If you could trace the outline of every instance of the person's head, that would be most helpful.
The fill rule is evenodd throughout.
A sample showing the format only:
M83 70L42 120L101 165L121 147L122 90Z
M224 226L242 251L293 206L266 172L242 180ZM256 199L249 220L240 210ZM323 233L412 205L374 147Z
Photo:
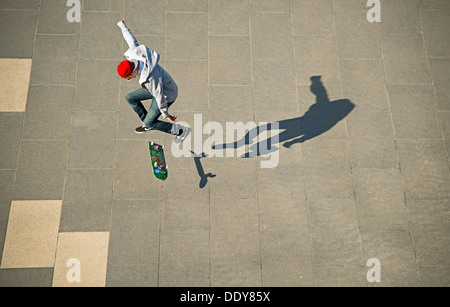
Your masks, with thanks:
M123 61L119 64L117 69L118 73L121 77L125 79L130 80L134 78L138 75L139 69L138 71L138 66L134 63L130 61L126 60L124 61Z

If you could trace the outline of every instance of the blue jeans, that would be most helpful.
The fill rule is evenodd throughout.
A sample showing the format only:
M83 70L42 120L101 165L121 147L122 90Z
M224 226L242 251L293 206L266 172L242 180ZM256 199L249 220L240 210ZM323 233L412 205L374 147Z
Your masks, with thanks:
M171 131L173 124L171 123L158 120L161 114L155 98L152 96L148 90L144 88L140 88L126 95L126 100L137 114L146 127L168 133L171 133ZM143 100L147 100L152 98L152 102L148 111L146 110L141 101ZM168 102L169 108L174 102Z

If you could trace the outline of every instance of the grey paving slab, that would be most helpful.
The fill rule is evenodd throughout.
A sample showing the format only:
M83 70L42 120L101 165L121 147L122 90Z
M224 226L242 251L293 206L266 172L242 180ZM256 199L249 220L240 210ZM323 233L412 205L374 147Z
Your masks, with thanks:
M439 116L442 130L445 144L447 149L447 153L450 148L450 112L439 112Z
M324 168L305 168L305 179L306 191L308 199L327 199L331 198L342 199L354 198L354 190L352 180L352 176L350 168L342 167L328 169Z
M247 285L260 285L260 267L261 263L258 227L258 215L256 199L242 199L236 200L216 199L211 202L211 242L210 247L212 271L212 276L214 276L214 284L223 286L232 284L229 274L221 275L228 268L231 272L240 272L234 275L239 279L243 279Z
M419 266L428 267L449 267L448 253L449 241L448 235L450 224L447 218L450 210L450 204L447 198L444 200L412 200L408 201L408 209L411 221L411 227Z
M276 190L272 187L266 191L270 191L274 194L273 198L268 198L266 197L259 200L259 216L261 228L268 231L289 231L306 232L308 225L306 206L306 202L305 198L297 200L287 200L289 196L293 194L293 192L286 194L281 193L276 193ZM299 189L303 190L304 188Z
M450 8L450 3L444 0L418 0L418 8L435 9L439 9Z
M79 60L77 70L77 76L75 93L74 98L74 111L113 111L117 110L120 78L117 74L117 66L120 62L116 60ZM92 76L96 76L96 82L92 83Z
M197 201L201 204L209 200L210 194L210 189L199 189L199 178L196 169L191 168L185 169L174 169L170 168L169 175L173 180L164 182L162 189L163 196L162 197L164 201L168 200L173 201L193 202ZM213 172L217 173L216 168ZM215 180L217 177L213 179Z
M169 198L170 199L165 200L162 206L161 229L164 230L175 230L179 231L194 230L209 230L210 225L209 214L210 206L209 201L205 199L197 200L185 200Z
M116 268L122 266L145 266L158 267L158 259L160 251L159 237L160 225L160 201L156 200L117 200L113 202L112 209L111 226L108 263L108 270L113 270L118 274L122 271L131 268ZM144 267L142 272L148 272Z
M125 3L125 20L128 20L127 25L133 29L133 35L161 35L165 33L166 11L166 1L154 1L150 6L147 0L127 0Z
M381 283L371 283L370 286L375 286L379 285L388 286L396 286L411 287L420 285L420 281L411 235L409 232L362 232L362 238L364 254L366 259L375 258L379 260L381 265L380 278L381 276Z
M278 61L253 61L254 85L254 99L255 117L258 122L263 121L270 121L274 119L283 119L290 118L293 114L297 115L298 109L298 102L296 94L296 87L294 82L295 68L292 61L287 61L282 60ZM273 78L272 75L277 75L277 78ZM276 91L272 90L276 87Z
M379 43L377 25L373 23L367 23L366 14L358 11L340 11L334 13L335 26L336 30L337 45L339 50L339 57L347 59L375 59L381 57L380 47ZM332 31L331 34L335 34Z
M299 145L294 145L289 148L285 148L284 146L279 144L277 147L279 152L277 159L276 156L266 158L262 156L257 157L259 165L264 161L268 161L273 158L275 162L278 161L277 169L279 166L281 170L282 169L286 169L293 168L297 170L303 169L302 151L302 147Z
M363 11L367 12L368 10L367 3L366 1L352 0L332 0L333 12L344 11Z
M226 122L230 122L234 123L239 121L245 124L253 120L253 86L211 86L209 89L209 97L210 101L209 116L209 121L219 122L223 125L222 127L226 128ZM222 139L226 139L226 131L223 131Z
M20 112L9 113L7 112L1 112L0 115L0 144L1 152L0 165L0 169L16 169L17 165L19 151L23 124L24 118L24 113Z
M11 202L13 190L15 174L15 170L1 170L0 173L0 230L0 234L5 235L6 233Z
M235 265L237 264L229 265L222 263L211 266L211 287L235 287L238 285L249 287L261 287L261 269L260 265Z
M194 231L182 232L167 231L161 232L160 241L161 250L160 255L159 286L188 286L192 287L205 286L210 286L210 266L209 256L210 247L209 238L210 234L206 231Z
M63 202L60 225L60 232L77 232L100 231L108 231L110 228L111 214L111 201L113 182L112 176L114 171L102 169L96 170L91 169L87 170L68 170L66 177Z
M386 80L388 84L429 84L431 81L422 35L381 35L381 41L383 56L383 61L385 72Z
M238 231L243 233L247 232L257 232L258 228L258 211L256 199L214 199L211 203L211 228L215 231L226 233L232 231ZM240 261L239 257L235 260Z
M122 265L120 266L108 266L107 274L106 287L154 287L158 286L158 266L126 266Z
M23 269L0 269L0 286L3 287L51 287L53 278L53 268L25 268Z
M307 86L305 85L310 85L312 76L321 76L322 82L328 86L333 85L340 85L341 81L338 55L335 36L300 36L295 38L296 75L297 84Z
M0 26L3 29L0 34L0 40L3 42L0 48L0 58L32 58L34 54L33 49L35 38L35 33L37 17L37 10L0 10ZM10 3L5 3L6 5Z
M78 34L80 29L80 23L76 22L68 22L67 17L67 13L63 13L69 11L71 7L67 6L67 2L63 1L53 0L44 0L40 2L39 11L39 20L37 32L39 34Z
M427 287L447 287L447 286L450 282L449 278L450 274L450 270L446 267L420 267L420 275L421 281L422 286Z
M218 176L211 180L210 193L210 198L235 199L240 199L241 198L245 199L256 198L257 196L256 169L254 160L247 163L245 159L231 158L227 158L225 163L225 161L215 158L210 161L210 167ZM223 190L222 186L227 186L227 190Z
M356 206L354 199L324 199L322 200L310 200L308 203L310 226L311 236L312 260L314 264L355 265L362 265L362 258L360 236L358 226Z
M341 265L337 266L329 265L314 265L314 285L317 287L366 287L367 283L365 275L365 269L363 266L351 265Z
M19 9L36 10L38 9L40 0L5 0L0 3L0 9Z
M168 0L167 5L167 9L170 13L170 11L183 12L207 12L208 10L208 0L195 0L191 1L177 0Z
M124 2L121 0L85 0L83 3L83 11L122 11Z
M389 92L393 123L395 128L396 137L406 139L421 139L426 138L439 139L442 137L435 105L434 101L433 88L429 85L400 85L398 86L389 86Z
M305 196L303 172L302 169L285 167L280 167L280 170L274 168L258 169L257 174L259 195L259 199L272 201L279 200L283 200L287 203L281 203L279 208L276 204L272 210L287 213L282 208L289 210L292 205L300 207L304 204ZM283 182L283 185L275 187L274 189L273 182L279 182ZM275 212L271 212L269 215L270 217L274 216Z
M261 248L262 270L262 286L273 286L277 287L284 286L306 286L308 287L313 286L313 268L311 263L310 244L309 236L305 233L300 231L261 231Z
M353 172L354 176L356 200L358 208L359 223L361 231L409 231L409 226L408 213L403 191L402 180L399 169L355 169Z
M22 141L20 151L20 158L18 164L13 199L20 200L57 200L61 199L63 194L64 180L68 149L68 141Z
M406 196L407 200L412 199L447 199L450 193L448 183L450 179L450 175L444 145L442 140L398 140L397 142L400 164L404 180Z
M116 144L115 140L117 123L117 112L83 112L74 112L72 117L71 144L68 162L69 168L113 168L114 164Z
M395 1L389 0L383 2L381 6L381 10L382 20L379 24L379 30L380 34L416 34L421 33L421 28L419 16L417 12L417 0L405 0ZM368 10L369 8L365 9Z
M121 33L116 26L117 22L123 18L120 12L83 12L80 37L79 58L86 59L120 59L122 55L121 50L123 37L121 37ZM111 31L111 29L115 29L117 31Z
M293 60L293 50L292 33L290 27L290 14L286 13L278 13L274 14L268 13L256 13L251 16L252 46L252 58L255 60L267 60L271 59L282 60Z
M340 62L342 79L343 95L354 103L359 111L374 112L384 112L389 110L388 98L387 91L384 80L384 74L381 61L376 59L362 60L341 60Z
M391 114L387 112L356 112L349 115L346 119L351 157L352 168L398 168L398 161L394 133Z
M34 49L30 84L56 84L73 85L75 81L76 66L78 50L78 35L37 35Z
M446 58L431 58L429 60L432 79L436 97L436 102L438 110L450 110L450 91L447 85L448 85L450 81L450 77L448 73L450 69L450 59Z
M207 41L208 33L207 15L204 13L169 13L167 16L167 36L166 47L167 45L166 55L167 59L179 59L192 60L207 59L208 55L208 45Z
M219 0L209 0L208 10L209 14L208 21L209 25L208 27L209 35L249 35L249 11L248 13L249 6L248 1L242 0L221 1Z
M172 107L178 111L201 112L208 110L208 65L207 61L177 61L167 60L165 70L175 79L177 84L179 87L179 94L174 106Z
M330 0L307 0L305 1L296 1L292 2L291 14L292 16L292 26L294 35L298 36L301 35L335 35L333 15L332 8Z
M306 170L313 169L328 169L333 168L350 169L350 158L346 140L338 139L326 139L316 138L310 140L302 146L303 156L303 162L304 160Z
M151 167L149 163L147 170L145 166L141 169L116 168L114 190L113 199L159 199L161 195L160 183L158 182L151 175Z
M290 1L286 0L272 1L274 0L250 0L250 10L252 13L271 12L271 13L278 12L290 13Z
M27 103L27 109L23 131L22 139L69 139L71 131L71 122L74 86L37 86L30 86Z
M448 39L450 30L449 21L447 17L449 13L449 7L436 10L419 10L425 42L429 58L430 57L449 57L450 53L450 40Z
M209 38L209 85L251 85L252 81L250 39L246 36L213 36Z

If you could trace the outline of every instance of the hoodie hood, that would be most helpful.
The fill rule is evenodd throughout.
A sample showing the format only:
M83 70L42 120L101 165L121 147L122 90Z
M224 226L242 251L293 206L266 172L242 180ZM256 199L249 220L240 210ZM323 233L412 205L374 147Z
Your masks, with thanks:
M145 45L140 45L140 46L127 50L124 55L127 59L140 61L144 63L144 66L140 76L139 83L141 84L145 82L158 64L160 56L157 52L144 46Z

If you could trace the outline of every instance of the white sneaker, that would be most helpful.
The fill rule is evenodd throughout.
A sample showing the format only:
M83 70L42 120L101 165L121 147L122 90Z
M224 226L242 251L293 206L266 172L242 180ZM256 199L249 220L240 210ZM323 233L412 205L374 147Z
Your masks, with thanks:
M180 143L184 141L189 134L191 130L189 127L181 127L182 132L180 133L182 134L177 135L174 141L176 142L174 143Z

